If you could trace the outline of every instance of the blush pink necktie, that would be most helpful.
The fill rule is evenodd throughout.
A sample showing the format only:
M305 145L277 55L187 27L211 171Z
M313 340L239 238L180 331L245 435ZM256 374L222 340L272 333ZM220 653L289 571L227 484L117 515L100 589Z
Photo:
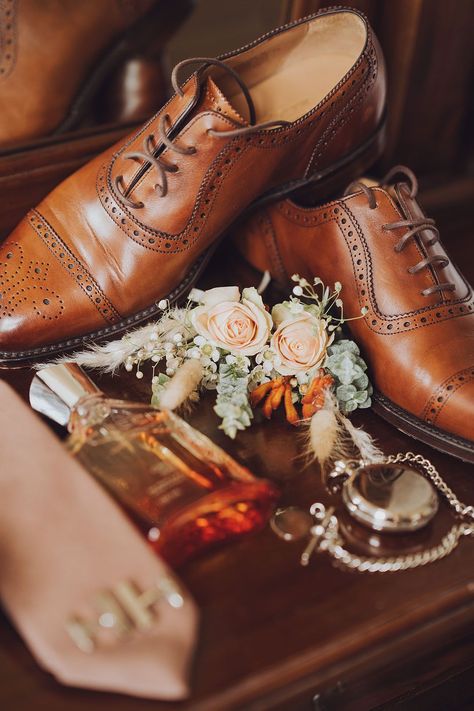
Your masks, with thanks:
M40 665L65 684L162 699L182 699L188 694L188 668L195 644L198 615L194 602L167 567L152 551L113 501L65 450L59 441L8 386L0 382L0 598L7 612Z

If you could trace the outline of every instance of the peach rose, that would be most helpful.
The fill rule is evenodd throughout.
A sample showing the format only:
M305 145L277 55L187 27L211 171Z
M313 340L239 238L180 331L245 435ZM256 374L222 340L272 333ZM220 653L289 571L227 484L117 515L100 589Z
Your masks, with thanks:
M271 346L277 357L274 366L276 371L285 376L295 375L300 372L304 372L321 365L325 357L327 348L333 339L333 335L329 336L326 326L326 322L306 312L290 315L280 322L271 339Z
M272 320L270 315L265 309L262 299L254 288L244 289L241 299L238 287L224 287L211 289L205 292L201 300L201 305L192 310L190 314L191 322L196 332L208 341L218 347L233 353L248 356L255 355L264 348L269 339L272 326Z

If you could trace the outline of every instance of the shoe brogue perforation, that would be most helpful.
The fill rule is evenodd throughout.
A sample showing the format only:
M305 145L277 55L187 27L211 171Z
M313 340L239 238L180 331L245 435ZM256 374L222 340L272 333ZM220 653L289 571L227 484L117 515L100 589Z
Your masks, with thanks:
M277 205L277 209L284 215L286 219L304 227L313 228L331 220L335 221L337 219L332 209L340 203L335 202L326 204L322 210L314 214L314 208L295 207L290 201L282 201Z
M30 303L36 316L44 320L53 321L59 319L64 311L64 302L57 292L46 286L50 264L43 261L33 260L26 260L22 245L18 243L9 243L8 248L4 246L0 247L0 263L2 267L2 273L0 277L0 319L14 318L19 307L23 304Z
M155 230L141 222L128 208L120 204L114 194L111 176L112 166L102 166L98 173L97 180L97 194L104 208L115 223L128 237L141 246L151 251L166 254L174 254L188 250L198 241L203 229L212 210L212 206L219 192L219 188L228 172L233 168L236 161L236 150L241 157L244 153L249 144L230 142L218 155L209 168L206 175L201 184L193 209L186 226L180 233L175 235Z
M447 404L450 398L454 395L456 391L474 380L474 367L469 367L458 372L446 379L435 391L425 406L422 417L427 423L435 424L443 409Z
M17 50L16 43L17 0L4 0L0 5L0 81L8 76L14 68Z
M242 150L243 144L237 139L233 139L234 143L230 143L234 146L230 149L230 145L223 147L211 164L201 184L201 191L204 189L203 186L208 176L215 168L223 152L227 149L231 151L237 146L238 153ZM192 119L188 125L184 127L182 131L178 134L177 138L181 140L185 138L186 134L197 124L202 123L206 116L215 116L210 112L204 112ZM109 189L113 194L115 199L121 204L124 210L128 213L130 217L135 218L121 198L117 193L113 186L112 177L113 165L111 164L107 173L107 177ZM138 190L146 179L147 175L145 172L138 181L134 185L134 190ZM137 221L142 227L156 234L161 233L145 225L136 217ZM235 125L224 116L220 116L225 123L231 127ZM194 210L190 218L191 222L192 216L196 212ZM162 232L164 236L172 236Z
M341 87L347 84L351 88L355 86L360 82L360 85L351 98L349 102L344 102L341 109L338 104L342 104L343 96L338 94L336 101L330 104L328 108L334 115L333 119L327 127L318 141L312 153L305 175L309 175L317 169L318 163L332 141L336 138L339 131L349 121L355 110L364 100L364 94L369 92L375 83L377 77L378 67L375 50L373 46L366 56L362 55L359 66L353 70L347 78L341 82ZM367 69L365 73L362 64L365 60L368 65ZM369 81L365 81L367 75L371 75Z
M395 335L401 332L410 331L429 326L447 320L469 314L474 310L474 304L471 291L468 287L467 296L461 299L451 301L447 304L439 304L431 305L400 314L390 315L382 313L378 305L372 277L372 266L369 248L365 241L363 231L347 204L340 202L341 207L346 213L352 224L352 230L338 219L339 227L343 234L352 258L361 307L368 307L369 313L364 317L369 328L380 335ZM358 255L360 250L365 256L367 267L354 261L354 253ZM354 230L358 233L358 241L355 237ZM349 237L349 232L353 233Z
M144 136L145 132L155 135L159 122L166 113L172 102L185 102L182 108L179 112L174 122L173 128L179 134L187 118L191 113L195 107L197 100L198 94L196 89L195 96L188 97L185 93L182 98L178 95L172 96L161 110L146 123L144 127L131 137L112 158L110 169L111 173L118 159L124 159L131 146ZM152 167L151 163L140 166L130 180L130 185L133 185L133 190L137 189L147 177ZM197 82L197 78L196 73L187 81L186 86L191 86ZM121 195L115 195L122 205L123 200Z
M263 210L257 215L257 220L259 228L262 232L264 238L265 246L268 252L272 265L272 273L277 281L281 281L282 286L286 286L289 281L289 276L286 271L281 253L278 246L278 243L272 222L267 212Z
M320 112L321 109L339 92L346 82L352 79L352 75L356 72L367 56L371 54L375 55L375 50L373 44L373 34L366 15L360 10L355 11L350 8L343 6L331 6L320 10L316 13L288 23L274 30L269 31L252 42L237 49L219 56L220 60L230 59L237 54L247 51L255 47L259 44L283 32L296 27L299 25L324 16L330 14L353 12L359 16L363 21L366 27L367 35L366 44L362 51L360 56L350 69L323 99L320 103L292 124L295 126L303 122L309 117Z
M114 334L122 332L126 328L131 328L154 316L161 315L162 311L156 303L149 307L127 317L122 321L89 333L86 337L80 336L65 339L55 343L26 350L16 350L8 352L0 351L0 358L8 358L17 362L29 361L33 358L39 358L43 356L51 356L65 349L69 350L100 339L113 336ZM191 284L195 283L197 275L201 274L209 258L209 254L204 254L195 264L181 284L168 295L169 304L175 304L187 294Z
M130 146L143 136L148 130L149 132L151 126L156 124L158 119L164 114L170 106L172 102L180 102L184 104L174 123L177 125L183 120L183 117L193 108L186 101L186 96L182 97L176 96L171 96L158 113L153 116L136 132L130 135L127 139L113 155L111 161L113 163L129 150ZM185 82L187 87L193 80L196 81L196 72Z
M83 291L104 320L108 323L113 323L120 319L120 315L104 294L88 270L72 252L52 227L38 211L34 210L29 213L28 218L31 226L68 275Z
M429 326L445 320L468 315L474 311L474 304L472 292L466 283L468 292L466 297L440 304L430 305L396 315L383 314L378 305L372 278L372 264L369 247L365 242L363 230L345 201L339 201L327 204L317 209L295 206L289 200L278 203L277 209L286 219L303 228L313 229L329 222L335 222L343 235L353 266L361 308L366 307L369 311L365 318L368 328L381 335L389 336ZM274 234L273 242L278 247L278 241ZM280 271L285 268L281 263Z

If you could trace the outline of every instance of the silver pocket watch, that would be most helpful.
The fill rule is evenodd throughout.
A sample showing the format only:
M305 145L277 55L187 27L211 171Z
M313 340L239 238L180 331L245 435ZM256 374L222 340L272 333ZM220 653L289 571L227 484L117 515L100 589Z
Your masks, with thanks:
M340 493L343 505L347 514L365 527L377 532L390 534L414 532L426 526L435 516L439 507L439 494L443 495L454 512L458 520L443 537L438 545L419 552L390 556L361 556L349 551L342 536L340 522L333 507L328 508L322 503L314 503L307 512L297 507L278 509L271 520L271 527L278 536L287 541L295 541L309 536L309 540L301 556L300 563L307 566L314 552L326 552L342 566L362 572L392 572L414 568L434 562L446 556L454 550L463 536L474 535L474 506L467 506L458 500L431 463L420 455L410 452L387 457L375 462L353 461L338 461L328 476L327 484L332 493Z

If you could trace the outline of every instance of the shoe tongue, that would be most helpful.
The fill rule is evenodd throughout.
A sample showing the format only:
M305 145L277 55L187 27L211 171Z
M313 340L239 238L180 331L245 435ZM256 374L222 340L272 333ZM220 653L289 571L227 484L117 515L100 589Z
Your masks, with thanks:
M224 95L217 85L211 77L207 77L203 91L201 100L198 105L197 110L199 112L210 110L226 116L234 122L241 126L246 126L249 124L232 105L228 99Z

